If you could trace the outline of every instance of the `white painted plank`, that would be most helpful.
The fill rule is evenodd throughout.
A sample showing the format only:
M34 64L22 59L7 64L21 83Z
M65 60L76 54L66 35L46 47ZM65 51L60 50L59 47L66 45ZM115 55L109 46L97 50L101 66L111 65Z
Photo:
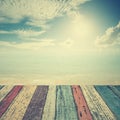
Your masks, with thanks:
M14 86L9 85L11 86L6 85L8 86L4 86L0 91L0 101L7 95Z
M51 120L54 120L55 114L55 108L56 94L56 86L49 86L49 91L48 92L46 101L43 112L42 120L49 120L47 119Z

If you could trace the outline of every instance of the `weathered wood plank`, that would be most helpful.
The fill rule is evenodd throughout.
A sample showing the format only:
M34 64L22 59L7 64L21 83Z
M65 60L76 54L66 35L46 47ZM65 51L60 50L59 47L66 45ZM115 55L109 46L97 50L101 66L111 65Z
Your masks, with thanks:
M78 119L77 114L77 113L73 97L72 93L71 88L70 86L57 86L56 89L56 107L55 120L76 120Z
M0 101L7 95L14 86L4 86L0 91Z
M114 86L108 86L108 88L112 90L114 94L120 98L120 93L119 89L118 89Z
M75 102L77 107L77 111L79 119L80 120L92 120L92 116L90 112L87 104L85 100L84 96L80 87L80 86L75 85L77 86L72 86L73 94Z
M4 86L5 85L0 85L0 91Z
M55 114L55 108L56 94L56 86L49 86L49 88L46 101L43 112L42 119L43 120L49 120L47 119L51 120L54 120Z
M115 116L117 120L120 120L120 101L119 97L114 94L113 91L106 86L95 86L96 89L103 99L108 106L111 110Z
M94 86L81 86L81 88L85 97L90 110L93 117L93 120L115 120L115 118L113 114L103 100L95 89Z
M22 88L24 86L15 86L7 95L0 103L0 117L1 117L10 105L15 98Z
M10 119L15 120L22 120L23 117L29 103L32 97L35 90L36 86L24 86L20 93L19 93L11 104L7 110L3 115L1 118L1 120L12 120Z
M117 88L118 91L120 91L120 85L116 85L115 88Z
M45 103L48 90L48 86L38 86L35 91L29 105L28 106L28 107L23 118L23 120L41 120L42 116L43 110Z

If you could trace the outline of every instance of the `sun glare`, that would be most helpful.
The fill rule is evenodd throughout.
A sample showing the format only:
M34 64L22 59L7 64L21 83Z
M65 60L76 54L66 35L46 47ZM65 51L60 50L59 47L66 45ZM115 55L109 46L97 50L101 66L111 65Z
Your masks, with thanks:
M94 22L81 15L76 15L78 16L74 16L71 21L71 18L70 21L66 23L68 25L65 25L64 31L63 33L69 36L69 40L70 38L73 42L73 45L71 45L71 48L83 49L85 50L86 48L86 50L93 47L95 45L93 45L97 34L96 33L95 31L97 30L97 25L93 23Z

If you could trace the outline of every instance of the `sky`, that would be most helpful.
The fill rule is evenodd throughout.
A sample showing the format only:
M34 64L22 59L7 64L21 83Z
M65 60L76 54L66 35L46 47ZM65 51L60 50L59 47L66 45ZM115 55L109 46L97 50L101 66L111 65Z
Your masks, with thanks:
M29 80L69 80L82 80L80 81L94 80L94 83L99 81L103 81L120 83L120 18L120 13L119 15L120 7L120 0L19 0L0 0L0 80L7 80L7 81L20 79Z

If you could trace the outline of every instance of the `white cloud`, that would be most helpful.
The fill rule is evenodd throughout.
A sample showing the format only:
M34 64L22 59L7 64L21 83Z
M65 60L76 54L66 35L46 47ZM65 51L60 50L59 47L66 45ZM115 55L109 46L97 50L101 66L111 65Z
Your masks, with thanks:
M34 50L38 50L44 47L48 47L53 46L55 45L54 40L50 39L43 39L38 42L34 41L36 42L25 42L17 44L18 43L10 42L0 41L0 46L10 47L20 49L27 49Z
M59 45L64 47L67 48L71 48L73 45L74 41L70 39L68 39L66 40L62 42L61 41Z
M108 28L103 36L98 36L95 43L98 47L108 47L116 45L120 45L120 22L114 27Z
M13 34L15 32L8 31L0 30L0 34Z
M17 30L15 31L14 32L14 33L19 35L21 37L26 39L26 38L30 39L31 37L35 37L40 35L44 33L46 31L41 31L27 30Z
M44 25L47 19L48 20L54 18L57 16L61 16L62 14L67 12L75 8L80 4L81 4L85 2L90 0L66 0L68 1L63 0L59 1L60 0L3 0L1 1L0 2L0 22L8 22L8 18L10 18L9 21L10 22L16 21L20 20L25 17L29 17L29 22L27 22L27 24L36 25Z
M39 36L44 33L46 32L44 31L35 31L31 29L32 30L16 30L10 31L0 30L0 34L16 34L23 40L34 40L34 41L38 39L34 38L35 37Z

